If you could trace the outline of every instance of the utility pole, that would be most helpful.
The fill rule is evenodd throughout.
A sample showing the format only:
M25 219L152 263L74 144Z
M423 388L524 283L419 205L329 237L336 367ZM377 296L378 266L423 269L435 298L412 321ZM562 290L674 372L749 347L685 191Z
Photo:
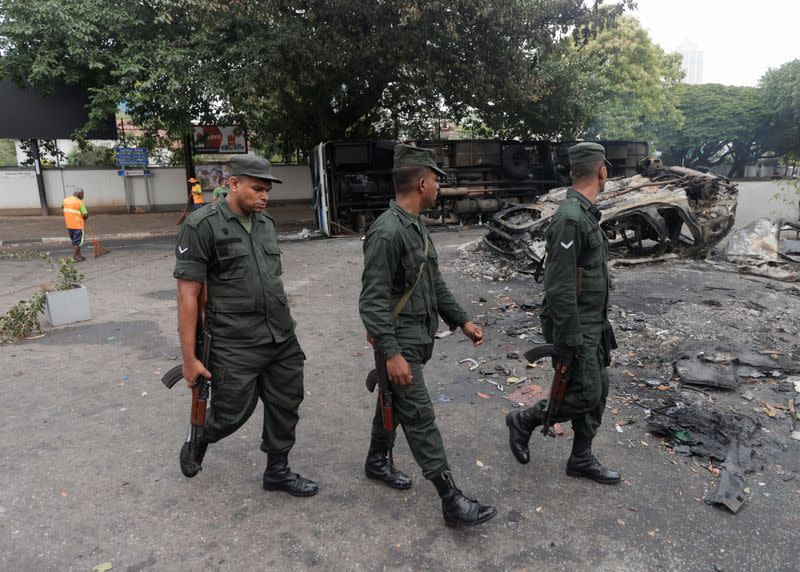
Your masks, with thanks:
M44 217L49 215L48 206L44 182L41 165L40 148L39 149L38 139L31 139L31 149L35 172L39 196L40 201L41 213Z

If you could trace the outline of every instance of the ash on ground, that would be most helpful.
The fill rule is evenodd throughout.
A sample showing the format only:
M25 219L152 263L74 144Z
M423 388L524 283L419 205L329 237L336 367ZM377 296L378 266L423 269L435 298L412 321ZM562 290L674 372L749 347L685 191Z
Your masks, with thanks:
M747 485L751 474L762 475L766 472L788 481L800 475L800 435L798 417L800 410L800 289L786 282L734 273L708 261L672 259L645 264L612 267L609 315L619 344L609 371L611 385L603 431L616 433L618 445L634 448L646 446L645 437L659 438L672 464L687 463L698 473L712 478L705 502L720 504L735 512L742 503L768 491ZM538 315L544 290L517 261L505 259L483 249L479 240L459 247L459 256L449 264L465 278L474 282L483 295L472 301L472 313L494 341L500 355L491 357L469 374L485 384L487 393L505 397L514 406L527 406L547 392L552 374L550 365L540 363L532 369L520 356L533 344L543 342Z

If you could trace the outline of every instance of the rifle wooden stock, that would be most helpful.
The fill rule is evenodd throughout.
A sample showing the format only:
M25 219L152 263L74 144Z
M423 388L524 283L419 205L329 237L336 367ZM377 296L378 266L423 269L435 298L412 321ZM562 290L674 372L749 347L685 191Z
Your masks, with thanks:
M385 354L376 346L374 347L375 373L377 378L378 394L378 403L381 410L383 425L389 436L387 445L388 449L388 457L391 464L393 464L393 450L396 433L393 410L393 396L387 368Z
M393 406L391 391L386 391L380 390L379 396L383 422L384 429L390 432L394 431Z
M559 405L564 399L570 378L570 371L564 372L556 367L547 402L542 430L543 435L556 436L551 428L553 424L552 420L553 416ZM531 363L547 357L555 357L556 353L553 344L540 344L532 348L523 354L526 359Z

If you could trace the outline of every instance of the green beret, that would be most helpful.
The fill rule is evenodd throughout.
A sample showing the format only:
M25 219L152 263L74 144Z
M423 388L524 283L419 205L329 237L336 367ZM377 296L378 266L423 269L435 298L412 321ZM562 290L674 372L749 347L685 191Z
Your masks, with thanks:
M269 161L261 157L254 155L247 154L243 155L237 155L230 159L230 176L248 176L261 179L272 182L283 183L283 181L279 179L272 174L272 166Z
M402 144L397 144L394 149L394 168L409 166L422 167L428 167L441 176L446 177L446 173L437 166L435 153L432 149L424 148L420 148L412 145Z
M605 149L601 144L592 142L581 142L569 148L568 153L570 161L570 168L574 168L583 165L592 165L603 162L607 163L605 156Z

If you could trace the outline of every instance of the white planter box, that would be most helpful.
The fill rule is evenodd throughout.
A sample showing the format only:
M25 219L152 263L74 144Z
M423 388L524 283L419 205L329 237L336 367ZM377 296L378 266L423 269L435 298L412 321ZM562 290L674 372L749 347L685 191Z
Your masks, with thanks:
M58 326L91 319L91 315L88 295L88 291L84 286L80 286L69 290L63 290L50 292L46 292L45 319L53 326Z

